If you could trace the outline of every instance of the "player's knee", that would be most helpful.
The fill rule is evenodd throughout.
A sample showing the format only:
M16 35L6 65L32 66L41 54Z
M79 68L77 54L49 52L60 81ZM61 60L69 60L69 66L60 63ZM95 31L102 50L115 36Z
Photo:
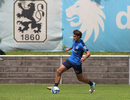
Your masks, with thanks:
M58 76L59 74L60 76L62 72L59 68L57 71Z

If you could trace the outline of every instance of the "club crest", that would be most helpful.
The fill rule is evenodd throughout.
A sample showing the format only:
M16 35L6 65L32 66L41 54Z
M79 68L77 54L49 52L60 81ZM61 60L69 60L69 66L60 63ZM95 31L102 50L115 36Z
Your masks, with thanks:
M16 0L14 3L14 38L16 42L44 42L47 38L47 3L43 0L44 1L39 0L41 1L36 0L38 1L30 1Z

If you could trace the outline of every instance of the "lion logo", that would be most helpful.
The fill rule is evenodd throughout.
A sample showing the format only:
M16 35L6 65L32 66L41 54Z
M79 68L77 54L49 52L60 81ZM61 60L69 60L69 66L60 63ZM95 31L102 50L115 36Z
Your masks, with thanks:
M22 12L17 14L18 19L19 18L24 17L22 18L26 18L30 21L23 21L25 22L21 21L18 21L16 22L20 24L24 27L19 27L19 29L18 30L23 33L25 31L29 29L29 24L31 24L31 29L34 29L35 27L34 33L38 33L41 32L41 23L38 23L42 18L44 16L44 12L43 11L38 9L39 10L35 13L35 15L38 20L38 21L35 20L33 16L34 16L35 6L35 4L33 3L28 4L28 8L26 9L23 7L21 3L18 3L18 7L22 9ZM43 5L41 4L37 5L37 8L39 8L40 5L42 10L43 9ZM40 18L36 16L37 14L38 12L40 16Z
M86 36L85 34L84 42L86 42L90 37L94 29L95 36L94 38L94 42L95 42L98 36L99 32L99 25L100 25L103 32L104 32L104 23L102 17L105 19L106 19L105 15L101 9L105 8L102 6L101 6L95 2L94 2L90 0L79 0L75 2L75 4L66 9L66 16L68 17L67 21L70 21L70 25L73 27L75 27L81 25L80 29L79 29L83 34L86 30ZM78 22L74 22L73 20L78 18L79 20ZM78 16L78 17L76 16L77 14Z

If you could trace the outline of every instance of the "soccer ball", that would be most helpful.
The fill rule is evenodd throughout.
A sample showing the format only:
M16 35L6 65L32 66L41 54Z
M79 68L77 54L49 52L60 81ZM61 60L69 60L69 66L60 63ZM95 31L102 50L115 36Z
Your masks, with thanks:
M60 91L60 89L56 86L55 86L51 88L51 92L54 94L58 94Z

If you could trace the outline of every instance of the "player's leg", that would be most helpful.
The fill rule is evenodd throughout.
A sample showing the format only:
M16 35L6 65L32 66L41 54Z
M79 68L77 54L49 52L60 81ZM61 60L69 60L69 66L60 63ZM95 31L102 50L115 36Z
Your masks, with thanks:
M94 90L95 88L95 83L90 81L87 77L83 77L82 72L82 65L73 65L73 68L79 81L81 81L90 85L91 90L91 94Z
M82 71L82 65L78 65L72 64L73 66L73 68L76 74L78 80L83 82L89 84L89 82L90 82L88 78L84 77L83 78ZM91 83L90 84L91 86Z
M58 69L56 73L55 82L55 86L58 86L59 83L61 78L61 74L67 70L67 68L62 64Z
M58 86L59 82L60 82L61 74L67 70L71 68L71 64L69 60L67 59L66 61L62 63L62 64L57 71L55 79L55 85L53 86Z
M82 73L78 74L76 74L78 80L83 82L89 84L91 88L91 93L95 90L95 86L96 84L95 83L90 81L87 77L83 77Z
M80 74L76 74L78 80L83 82L89 84L89 82L90 82L88 78L84 77L83 77L82 73Z
M67 70L67 68L62 64L57 70L55 80L55 84L53 85L58 87L59 81L60 83L61 75L61 74ZM47 89L51 90L52 87L47 87Z

